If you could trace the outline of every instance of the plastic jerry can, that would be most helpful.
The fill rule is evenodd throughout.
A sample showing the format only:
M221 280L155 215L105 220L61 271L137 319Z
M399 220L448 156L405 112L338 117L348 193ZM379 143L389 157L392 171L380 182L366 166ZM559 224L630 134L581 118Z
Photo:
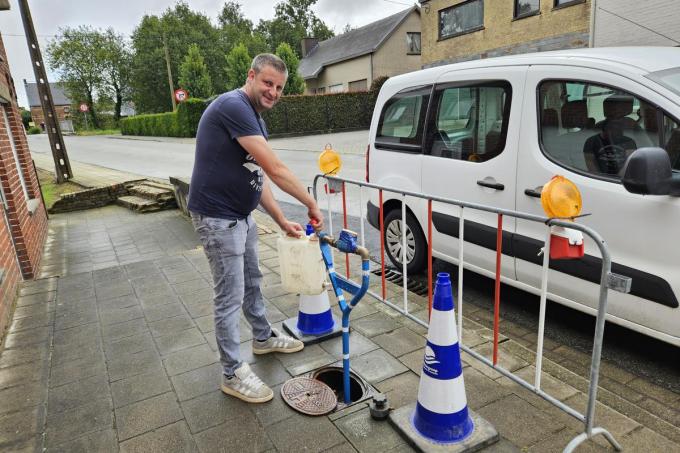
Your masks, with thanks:
M317 295L324 291L324 285L326 274L326 270L319 245L316 235L305 236L299 238L283 236L278 238L277 243L282 284L286 291L296 293L310 295Z

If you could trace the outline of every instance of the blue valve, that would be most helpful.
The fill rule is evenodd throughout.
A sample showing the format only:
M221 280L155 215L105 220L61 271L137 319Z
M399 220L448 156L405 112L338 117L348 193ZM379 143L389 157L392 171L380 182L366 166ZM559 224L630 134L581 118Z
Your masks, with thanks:
M349 230L343 229L340 233L339 237L336 244L337 249L342 252L347 253L355 253L357 248L357 233Z
M313 235L315 232L315 230L312 224L310 223L309 222L306 226L306 229L305 234L308 236Z

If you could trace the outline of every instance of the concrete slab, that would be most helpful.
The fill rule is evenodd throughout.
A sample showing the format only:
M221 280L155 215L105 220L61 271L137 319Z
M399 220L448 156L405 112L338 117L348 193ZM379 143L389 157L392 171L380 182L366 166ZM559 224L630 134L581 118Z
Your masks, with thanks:
M267 451L273 447L272 442L263 427L259 425L256 418L251 414L249 415L243 414L238 423L234 423L230 421L203 431L194 435L195 441L201 452L224 451L233 451L235 452L246 451L257 453Z
M219 355L215 352L206 344L200 344L200 345L172 353L163 358L163 364L169 376L173 376L208 365L210 365L219 361Z
M405 326L390 332L375 337L371 340L393 356L398 357L424 347L427 341L426 338L414 332Z
M116 425L119 441L123 441L141 434L183 419L183 415L179 405L173 392L169 392L164 394L122 407L115 410L116 418Z
M389 421L408 443L417 450L423 452L472 452L481 450L493 444L499 440L499 435L495 428L487 421L475 412L470 410L469 413L474 425L474 429L471 435L459 442L446 444L435 443L424 437L413 427L412 420L412 415L415 409L415 403L390 412Z
M155 396L163 394L172 390L169 380L163 370L155 370L150 372L134 376L111 383L111 392L115 408L117 408Z
M267 427L266 430L276 449L281 452L322 451L326 449L345 442L345 438L337 428L329 421L327 417L311 417L295 413L296 414L282 421Z
M171 424L120 443L120 453L140 453L153 452L178 451L190 453L198 451L197 445L191 435L185 422L181 421Z
M182 410L191 432L197 433L229 421L238 425L241 419L252 417L251 409L250 405L236 398L223 394L221 390L217 390L197 397L193 399L181 402Z
M408 370L403 364L383 350L378 349L359 356L353 357L350 361L351 368L355 371L371 384L376 383L408 371Z
M390 451L400 445L405 443L401 436L393 428L390 424L383 421L376 421L371 418L369 411L367 408L335 421L335 425L358 452L379 452Z

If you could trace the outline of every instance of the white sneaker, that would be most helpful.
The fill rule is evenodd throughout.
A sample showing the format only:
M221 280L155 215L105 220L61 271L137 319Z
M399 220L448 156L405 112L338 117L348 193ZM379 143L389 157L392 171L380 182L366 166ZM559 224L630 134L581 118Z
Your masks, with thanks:
M223 375L222 380L221 389L224 393L235 397L250 403L261 403L269 401L273 398L273 391L252 371L247 363L245 361L239 368L234 371L235 375L229 379Z
M279 330L272 328L272 336L266 340L262 341L253 340L252 352L255 354L265 354L273 352L291 353L301 351L304 347L304 343L294 338L282 334Z

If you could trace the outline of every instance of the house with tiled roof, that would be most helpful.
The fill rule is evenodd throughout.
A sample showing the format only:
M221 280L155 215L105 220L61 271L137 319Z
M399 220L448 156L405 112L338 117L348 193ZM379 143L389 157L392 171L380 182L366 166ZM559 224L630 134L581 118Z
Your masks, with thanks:
M374 79L383 76L391 76L421 69L420 48L420 9L415 6L398 13L332 38L320 42L313 38L306 38L302 44L303 57L297 70L306 83L306 94L319 94L337 92L367 90Z
M62 131L66 133L74 131L72 117L72 102L65 90L65 86L59 82L49 83L56 112ZM45 125L44 115L40 100L37 83L32 82L28 82L24 79L24 86L33 123L45 130Z

